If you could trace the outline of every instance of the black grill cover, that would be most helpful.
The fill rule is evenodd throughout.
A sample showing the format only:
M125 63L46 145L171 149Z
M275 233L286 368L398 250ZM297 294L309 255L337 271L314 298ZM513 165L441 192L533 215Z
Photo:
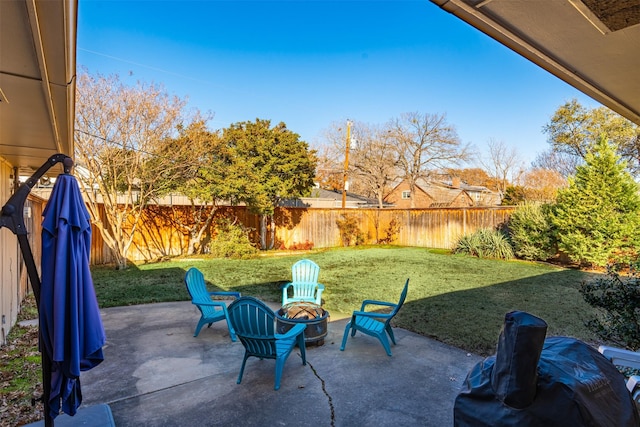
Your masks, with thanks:
M546 328L544 321L524 312L513 312L506 315L504 328L499 339L497 354L479 363L470 371L454 404L454 426L460 427L535 426L547 427L588 426L635 427L640 426L640 419L635 404L626 388L624 376L603 356L592 347L576 339L564 337L555 337L544 340L538 360L535 353L541 330ZM532 373L531 366L537 360L537 372ZM511 352L508 356L502 352Z

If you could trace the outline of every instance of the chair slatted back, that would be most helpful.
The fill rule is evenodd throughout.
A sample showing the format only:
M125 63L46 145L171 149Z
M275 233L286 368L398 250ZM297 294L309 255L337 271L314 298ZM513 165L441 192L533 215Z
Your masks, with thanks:
M388 323L394 315L395 316L400 309L404 303L407 295L408 289L409 278L408 278L405 284L398 303L391 313L390 312L391 316L387 321Z
M198 308L205 317L208 317L216 312L216 308L211 306L197 305L203 303L211 302L211 298L207 289L202 272L195 268L190 268L187 272L185 278L185 283L192 300L192 303L196 304Z
M293 299L298 299L303 300L314 301L316 297L316 292L318 284L318 279L320 268L315 262L307 259L303 259L295 263L292 267L292 277Z
M258 299L251 297L241 297L230 304L228 310L230 321L237 335L246 349L251 355L264 358L276 358L275 333L275 314L268 306Z
M317 284L320 268L316 263L312 261L307 259L303 259L295 263L292 267L292 282L295 283L313 284Z
M303 299L311 301L315 300L316 295L317 284L313 283L294 283L293 288L293 298Z

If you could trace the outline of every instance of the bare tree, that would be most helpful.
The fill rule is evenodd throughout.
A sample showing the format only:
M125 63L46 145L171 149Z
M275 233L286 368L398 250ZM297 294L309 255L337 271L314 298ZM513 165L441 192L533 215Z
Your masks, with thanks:
M322 146L314 148L317 150L318 164L316 172L316 179L322 188L326 188L334 190L341 190L343 185L345 146L346 139L345 135L346 121L344 123L336 122L332 123L328 128L324 130L324 139L325 143Z
M172 172L172 163L168 157L163 161L155 153L159 143L173 135L180 120L185 101L168 95L161 87L138 82L135 86L127 86L121 83L118 76L89 75L85 70L78 75L76 106L76 130L75 137L76 157L80 178L94 225L99 229L104 240L113 253L118 269L124 269L127 263L126 254L133 240L137 225L146 204L161 191L160 183L166 184L168 180L158 180L158 176L169 177ZM104 208L104 213L99 209L101 204ZM102 220L102 213L107 221Z
M350 174L354 181L354 189L361 188L363 194L369 197L373 196L377 200L379 208L383 208L383 200L391 189L391 185L398 175L398 170L396 166L396 152L388 131L377 126L360 123L355 123L353 130L353 140L351 146Z
M524 171L524 167L517 150L513 147L508 147L503 141L499 141L492 138L488 143L489 150L488 159L480 160L483 167L488 171L490 175L496 179L500 196L504 197L507 187L512 184L517 184Z
M454 127L446 122L445 114L422 114L414 112L402 114L399 118L392 119L387 126L387 131L395 148L397 164L401 172L401 177L407 180L411 194L415 191L416 181L421 178L427 178L430 172L437 169L443 169L467 160L471 153L469 145L463 145L460 140ZM414 207L414 198L411 197L411 207Z
M538 154L532 164L532 168L552 170L558 172L562 177L566 178L574 174L577 166L583 163L583 159L576 155L554 150L555 149L550 149Z

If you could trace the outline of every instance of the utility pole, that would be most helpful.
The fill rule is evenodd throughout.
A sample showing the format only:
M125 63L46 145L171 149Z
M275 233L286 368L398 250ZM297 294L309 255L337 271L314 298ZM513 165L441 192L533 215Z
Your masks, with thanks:
M346 143L345 159L343 177L342 201L342 209L345 209L346 205L347 177L349 162L349 152L351 140L350 134L351 126L351 121L347 119Z

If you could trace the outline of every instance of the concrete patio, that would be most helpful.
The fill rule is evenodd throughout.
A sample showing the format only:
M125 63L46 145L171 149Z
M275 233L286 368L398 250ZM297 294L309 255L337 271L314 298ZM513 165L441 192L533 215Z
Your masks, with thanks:
M59 416L55 425L96 425L80 419L81 414L94 413L102 417L106 403L117 426L253 426L276 425L352 426L361 425L443 426L452 425L454 400L470 368L482 358L396 327L397 346L392 346L393 357L387 356L381 344L374 338L360 334L349 338L345 351L338 350L347 320L331 318L323 346L307 346L307 366L303 366L297 350L287 359L280 390L274 391L275 361L249 358L241 385L235 384L245 350L240 342L231 342L225 322L217 322L193 338L193 331L200 314L190 302L176 302L102 309L107 338L104 363L81 376L83 404L77 417Z

